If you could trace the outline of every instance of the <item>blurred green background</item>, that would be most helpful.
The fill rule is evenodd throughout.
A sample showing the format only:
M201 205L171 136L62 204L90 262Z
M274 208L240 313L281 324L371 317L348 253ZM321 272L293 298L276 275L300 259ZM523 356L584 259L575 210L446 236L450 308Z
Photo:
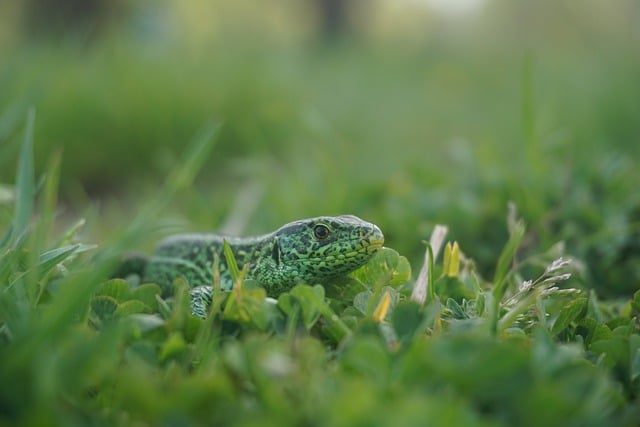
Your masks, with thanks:
M208 121L224 122L221 134L192 192L182 194L158 222L169 220L186 229L262 233L296 218L326 214L352 213L379 224L389 245L408 257L417 270L433 225L442 222L487 277L507 236L506 223L507 203L513 201L530 228L523 248L545 249L562 240L568 253L584 261L584 273L576 280L606 296L629 294L640 287L640 177L636 166L640 156L640 3L632 0L603 1L405 0L348 1L332 0L216 1L0 0L0 183L12 184L27 107L37 109L35 139L38 171L42 172L53 153L63 152L60 221L81 212L90 216L87 240L99 241L129 222L141 205L153 195L178 161L185 146Z

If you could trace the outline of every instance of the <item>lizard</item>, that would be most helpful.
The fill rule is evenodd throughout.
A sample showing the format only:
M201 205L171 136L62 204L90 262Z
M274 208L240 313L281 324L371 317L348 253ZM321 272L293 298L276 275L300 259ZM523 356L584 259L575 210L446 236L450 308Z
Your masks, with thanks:
M173 235L161 240L150 257L138 256L125 262L120 269L120 276L133 273L139 275L142 283L156 283L161 287L164 297L170 294L174 280L181 276L189 283L192 314L204 319L213 294L213 274L214 252L219 261L220 283L222 290L230 290L233 286L233 280L223 252L224 242L229 244L239 269L243 269L248 264L245 279L254 280L265 289L268 297L276 297L300 283L313 284L325 284L333 279L344 276L365 264L384 243L384 237L379 227L352 215L322 216L289 222L271 233L252 237L229 237L208 233L197 233Z

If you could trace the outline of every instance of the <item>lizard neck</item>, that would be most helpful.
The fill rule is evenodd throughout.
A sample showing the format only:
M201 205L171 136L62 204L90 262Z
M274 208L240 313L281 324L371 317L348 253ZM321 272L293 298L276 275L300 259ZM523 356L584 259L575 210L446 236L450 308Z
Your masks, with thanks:
M298 271L283 260L283 249L277 235L274 233L262 236L253 240L254 253L249 260L250 266L247 278L255 280L261 284L267 292L268 296L274 297L289 289L299 282Z

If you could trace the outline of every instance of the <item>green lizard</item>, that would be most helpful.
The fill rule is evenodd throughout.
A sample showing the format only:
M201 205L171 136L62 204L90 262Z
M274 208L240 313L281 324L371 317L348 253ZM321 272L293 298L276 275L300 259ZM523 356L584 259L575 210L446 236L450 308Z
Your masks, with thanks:
M249 264L245 279L252 279L265 288L268 296L275 297L299 283L323 284L334 278L343 276L365 264L384 243L384 236L377 226L350 215L332 217L325 216L295 221L287 224L272 233L255 237L224 237L213 234L183 234L169 237L161 241L151 257L131 259L122 266L121 273L137 273L143 282L150 282L160 285L165 295L170 294L174 280L179 277L185 277L191 289L191 308L194 315L204 318L213 293L213 261L215 252L219 260L221 287L225 291L232 288L233 281L223 253L223 241L228 242L240 269Z

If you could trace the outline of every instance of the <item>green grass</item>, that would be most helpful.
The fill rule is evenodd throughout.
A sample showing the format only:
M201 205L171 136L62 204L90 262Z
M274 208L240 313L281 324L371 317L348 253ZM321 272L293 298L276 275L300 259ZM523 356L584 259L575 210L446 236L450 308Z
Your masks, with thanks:
M259 25L249 29L256 41L222 27L221 36L199 46L189 31L175 38L149 39L124 31L91 40L85 47L74 43L26 42L4 52L0 77L0 217L0 425L457 425L635 425L640 417L640 244L639 141L640 66L630 25L637 12L628 1L621 10L556 6L491 2L483 19L454 30L434 23L416 33L365 34L335 46L323 46L301 36L277 36ZM185 283L177 283L173 297L164 300L153 283L135 287L108 277L123 252L150 249L163 234L188 229L259 235L300 217L353 213L382 227L388 248L350 278L327 287L299 286L270 304L250 282L215 297L209 322L190 316ZM441 249L424 257L429 237L438 223L449 228Z
M40 228L53 223L58 163L53 161L41 185L36 185L32 151L35 114L29 113L18 168L12 222L0 248L0 377L5 385L0 393L1 422L16 425L212 424L237 425L422 425L427 421L435 425L634 425L638 416L637 401L640 390L640 333L637 323L640 295L617 303L600 301L594 292L562 286L574 270L576 261L559 259L559 249L522 258L519 254L526 226L512 216L509 239L501 254L497 254L494 280L482 279L469 258L462 257L458 268L448 267L444 275L441 263L430 261L431 298L425 303L411 299L412 282L408 260L387 248L349 279L327 287L300 285L279 297L276 305L265 300L264 290L246 285L216 295L208 322L190 315L186 283L177 283L174 297L162 300L157 285L147 284L134 288L122 280L106 279L116 257L150 231L149 219L159 215L178 193L189 187L221 128L208 125L193 141L156 198L145 204L132 224L95 248L77 243L76 228L57 236Z
M584 281L604 295L628 295L638 288L637 253L639 199L637 193L638 128L632 124L640 111L635 77L640 71L640 64L623 49L612 49L606 58L578 49L558 52L543 44L537 50L497 53L493 49L463 45L454 50L434 47L419 55L411 50L368 49L349 45L333 50L264 46L264 52L239 44L236 52L227 52L221 44L213 57L204 51L181 53L181 46L169 45L161 56L142 54L144 46L108 39L87 52L36 46L19 53L0 79L0 90L16 102L2 105L0 179L9 182L15 174L18 145L12 143L29 101L38 108L36 168L43 171L51 155L63 149L60 177L61 199L73 209L85 210L88 199L103 198L101 221L91 222L92 236L99 240L130 217L145 194L153 193L175 166L186 142L208 120L224 122L215 151L210 154L194 186L201 191L180 193L180 201L170 207L172 215L203 229L219 229L241 201L238 188L252 201L239 232L260 233L298 217L352 212L376 221L392 239L393 245L415 263L422 258L421 241L438 222L450 225L454 238L463 241L485 276L492 277L496 254L507 237L504 220L507 204L512 200L529 226L523 249L548 247L562 240L570 253L585 261ZM46 64L47 73L39 76L40 64Z

